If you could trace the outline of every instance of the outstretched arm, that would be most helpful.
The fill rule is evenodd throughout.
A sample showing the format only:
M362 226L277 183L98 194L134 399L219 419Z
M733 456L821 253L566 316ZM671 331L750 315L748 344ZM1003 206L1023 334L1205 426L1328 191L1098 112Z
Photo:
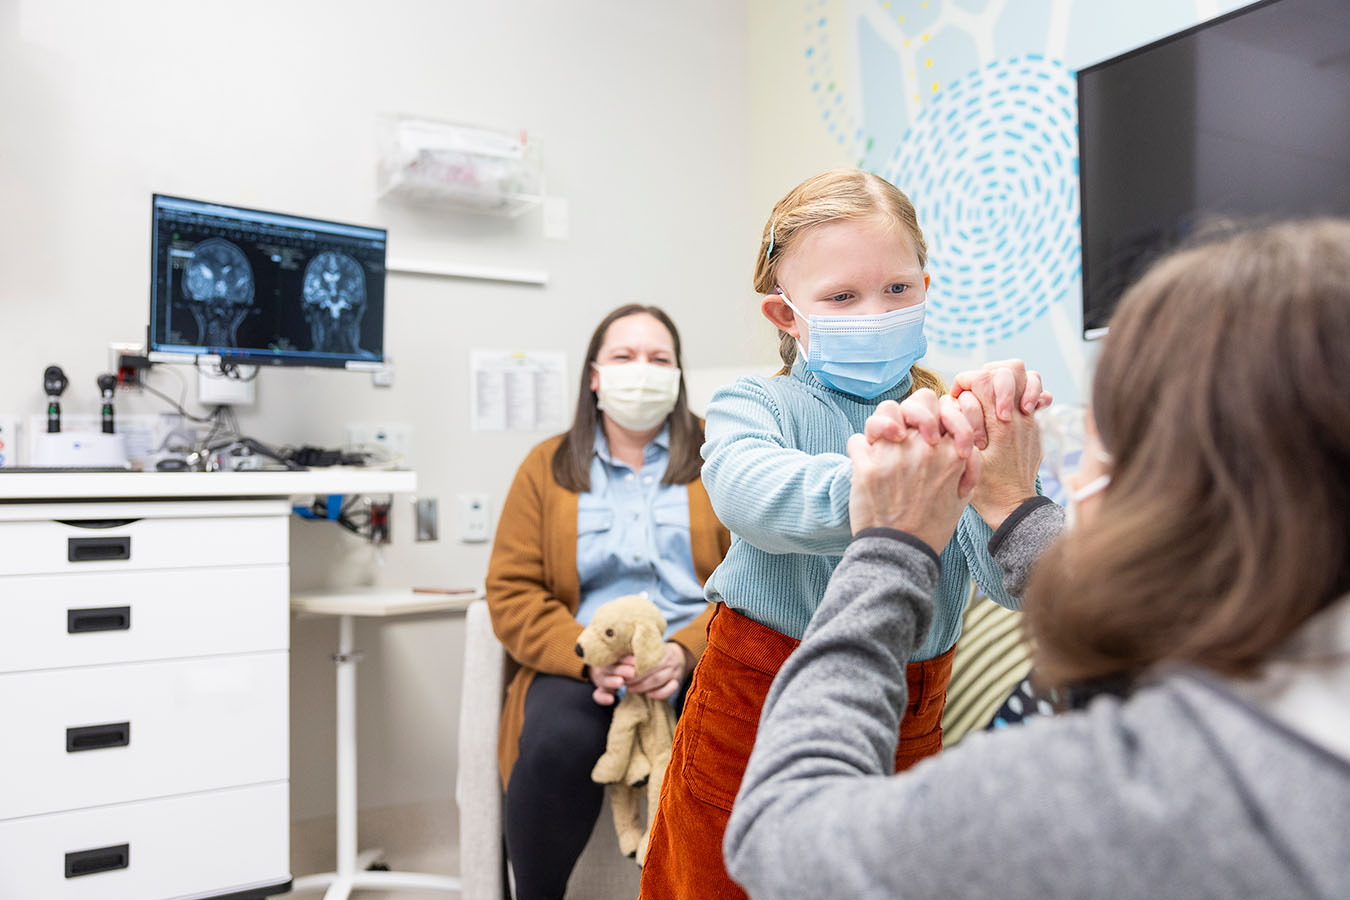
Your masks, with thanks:
M788 446L772 396L753 381L744 379L717 391L708 409L702 478L719 520L740 538L767 552L842 555L849 542L848 500L853 466L845 454L809 454Z

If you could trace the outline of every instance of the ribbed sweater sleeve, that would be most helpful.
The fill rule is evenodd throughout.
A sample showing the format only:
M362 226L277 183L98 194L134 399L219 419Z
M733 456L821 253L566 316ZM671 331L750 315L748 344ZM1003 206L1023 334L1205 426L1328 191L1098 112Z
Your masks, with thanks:
M583 664L573 651L582 627L575 619L574 610L549 588L550 580L544 558L546 511L545 494L553 484L548 464L556 440L536 447L522 464L504 501L485 583L487 601L494 631L511 656L524 666L544 673L582 678Z
M772 395L753 380L743 379L716 392L708 408L702 477L718 518L736 535L761 550L775 554L797 553L836 556L843 553L850 540L848 505L852 467L847 455L839 453L809 454L791 446L779 423L784 418ZM837 423L823 419L819 424L825 434L839 429ZM809 429L814 423L809 421L798 424ZM801 434L792 443L803 444Z

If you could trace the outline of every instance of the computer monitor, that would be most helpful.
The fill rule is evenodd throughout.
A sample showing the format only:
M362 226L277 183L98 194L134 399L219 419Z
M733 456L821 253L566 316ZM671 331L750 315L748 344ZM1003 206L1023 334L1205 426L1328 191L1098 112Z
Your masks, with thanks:
M321 366L376 370L383 362L386 230L155 194L153 198L151 298L148 350L152 361L191 361L204 357L227 363Z
M1120 295L1158 255L1216 224L1326 215L1350 216L1350 5L1343 0L1266 0L1078 71L1084 336L1103 334Z

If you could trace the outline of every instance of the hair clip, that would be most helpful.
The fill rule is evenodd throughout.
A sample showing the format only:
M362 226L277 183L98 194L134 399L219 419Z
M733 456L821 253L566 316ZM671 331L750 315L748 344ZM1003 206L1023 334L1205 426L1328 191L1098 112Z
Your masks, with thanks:
M775 241L774 240L774 225L771 221L770 234L767 251L766 252L766 260L770 259L772 253Z

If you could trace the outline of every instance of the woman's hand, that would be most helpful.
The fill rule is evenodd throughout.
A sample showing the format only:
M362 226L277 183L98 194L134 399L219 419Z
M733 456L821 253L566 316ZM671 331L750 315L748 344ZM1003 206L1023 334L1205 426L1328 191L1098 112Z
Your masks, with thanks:
M975 444L982 449L982 473L971 499L971 504L991 528L997 528L1018 505L1035 494L1035 479L1042 455L1040 433L1033 414L1051 403L1051 395L1043 390L1040 377L1035 371L1028 371L1020 359L985 364L982 369L958 374L952 386L952 393L975 434Z
M622 687L639 694L645 694L654 699L666 699L675 693L686 673L692 669L693 661L687 650L677 642L669 641L664 644L662 660L638 678L636 674L635 656L629 654L609 666L591 667L590 678L596 688L592 695L596 703L607 706L615 704L617 690Z
M635 676L635 658L631 654L623 657L615 663L604 666L592 666L589 671L590 679L595 686L593 698L597 704L608 706L615 704L616 692Z
M957 400L975 432L975 445L983 451L988 443L987 427L990 422L1012 423L1016 411L1028 416L1051 405L1054 397L1043 389L1040 374L1027 368L1020 358L987 363L979 369L957 373L948 394Z
M852 436L846 448L853 463L850 516L854 534L868 527L889 527L912 534L939 552L947 543L980 475L981 455L971 445L970 426L948 397L945 404L930 390L920 390L893 409L881 410L869 418L866 432ZM891 438L869 441L868 434L891 433ZM901 434L894 434L895 421L908 423ZM948 422L964 439L945 431Z
M661 661L642 675L629 681L628 690L659 700L665 699L676 693L683 678L692 667L692 659L683 646L673 641L667 641L664 645L664 653Z

